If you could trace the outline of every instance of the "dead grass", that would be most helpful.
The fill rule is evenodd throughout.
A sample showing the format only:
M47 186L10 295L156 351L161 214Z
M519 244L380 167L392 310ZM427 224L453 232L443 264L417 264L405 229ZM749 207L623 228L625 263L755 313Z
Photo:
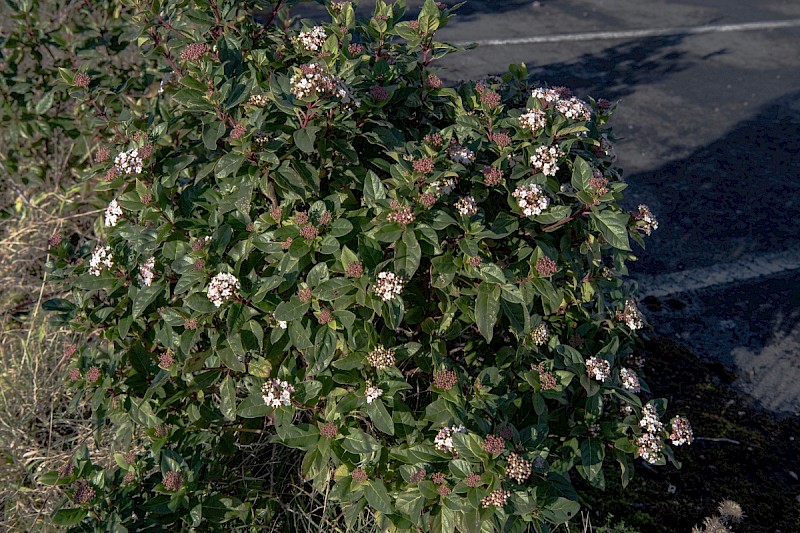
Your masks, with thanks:
M36 479L39 474L58 468L71 458L71 450L81 442L91 442L91 424L83 409L70 410L72 395L65 385L68 362L62 356L65 347L73 341L73 335L68 329L51 326L40 304L51 296L54 289L48 282L46 271L48 239L55 234L87 233L96 214L86 204L70 199L81 191L79 187L62 193L62 184L55 182L26 190L9 180L2 194L4 220L0 221L0 372L0 500L0 530L17 531L46 531L50 529L48 517L63 496L58 489L39 484Z

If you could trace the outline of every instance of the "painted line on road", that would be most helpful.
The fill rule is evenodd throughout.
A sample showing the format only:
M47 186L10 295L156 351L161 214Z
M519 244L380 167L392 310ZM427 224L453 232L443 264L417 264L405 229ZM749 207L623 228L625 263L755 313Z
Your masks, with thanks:
M656 29L628 30L562 34L501 39L493 39L458 42L454 44L462 46L473 44L481 46L499 46L584 41L601 40L613 40L650 37L732 32L765 30L800 27L800 19L783 20L733 24L724 24L683 27L676 27Z
M800 269L800 250L789 250L789 251L745 257L734 262L656 276L639 275L634 277L639 285L639 293L642 297L647 296L666 296L720 286L725 284L746 282L760 278Z

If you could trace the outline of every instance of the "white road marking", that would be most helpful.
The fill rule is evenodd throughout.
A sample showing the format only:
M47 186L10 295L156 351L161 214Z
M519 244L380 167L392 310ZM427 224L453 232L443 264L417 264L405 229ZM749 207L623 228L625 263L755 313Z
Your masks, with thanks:
M454 44L462 46L473 44L481 46L498 46L549 43L601 40L613 40L665 36L748 31L800 27L800 19L731 24L721 24L684 27L676 27L657 29L627 30L547 35L502 39L494 39L458 42Z
M640 275L634 276L639 285L639 293L640 297L651 296L660 297L708 288L736 282L741 282L800 269L800 250L787 250L789 251L753 256L748 256L731 263L718 265L655 276Z

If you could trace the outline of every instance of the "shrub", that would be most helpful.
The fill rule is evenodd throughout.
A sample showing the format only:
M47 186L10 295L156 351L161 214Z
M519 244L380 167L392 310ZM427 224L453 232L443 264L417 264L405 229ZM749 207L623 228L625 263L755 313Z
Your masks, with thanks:
M648 388L637 372L636 331L643 326L630 285L623 281L632 245L657 226L646 207L631 215L618 207L625 187L613 162L608 103L578 100L563 88L530 87L524 67L514 66L505 76L445 89L430 64L456 49L432 40L452 11L427 0L416 20L404 21L404 4L378 1L371 19L357 20L350 2L328 4L332 23L294 27L277 1L261 25L249 17L256 3L206 1L132 3L124 40L137 43L148 61L157 61L166 75L160 90L115 115L100 108L114 136L116 156L87 170L84 176L109 200L101 241L54 246L52 273L74 289L71 299L49 303L85 335L73 369L74 386L91 400L97 438L115 440L115 466L103 468L84 446L61 472L51 472L44 480L62 485L73 503L54 514L55 523L103 529L258 526L272 520L261 474L240 455L259 435L303 452L302 477L342 510L326 526L352 526L368 511L381 529L452 531L548 529L571 518L580 508L569 477L576 473L600 488L613 460L629 480L635 455L657 465L673 457L662 422L666 401L643 402L637 394ZM93 108L100 84L67 70L63 79ZM678 417L671 437L676 444L691 440L691 429Z

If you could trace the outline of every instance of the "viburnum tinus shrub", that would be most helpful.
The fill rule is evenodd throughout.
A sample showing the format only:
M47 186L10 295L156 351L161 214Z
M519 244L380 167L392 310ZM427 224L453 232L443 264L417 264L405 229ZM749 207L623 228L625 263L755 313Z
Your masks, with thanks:
M633 242L657 226L646 207L631 215L618 207L625 185L613 163L607 102L582 102L563 88L530 87L520 66L501 78L444 89L430 64L454 49L432 39L452 13L428 0L416 20L403 21L403 5L377 2L372 18L357 21L350 3L330 3L330 24L291 24L277 1L263 26L252 21L249 3L186 1L136 4L128 37L171 76L163 91L111 120L118 155L85 174L108 199L102 239L77 249L54 247L54 272L74 288L73 299L58 306L87 337L71 365L75 388L91 399L99 438L116 440L115 466L102 468L86 449L48 481L62 484L73 505L56 513L56 522L88 528L217 528L268 523L263 496L268 476L238 460L255 434L303 452L302 478L342 510L331 519L349 527L366 511L385 529L435 531L548 530L580 510L571 479L579 475L598 488L617 462L627 483L637 456L658 465L673 457L666 440L679 444L692 440L686 420L675 418L671 433L660 420L667 403L647 398L636 350L636 330L644 326L624 277Z

